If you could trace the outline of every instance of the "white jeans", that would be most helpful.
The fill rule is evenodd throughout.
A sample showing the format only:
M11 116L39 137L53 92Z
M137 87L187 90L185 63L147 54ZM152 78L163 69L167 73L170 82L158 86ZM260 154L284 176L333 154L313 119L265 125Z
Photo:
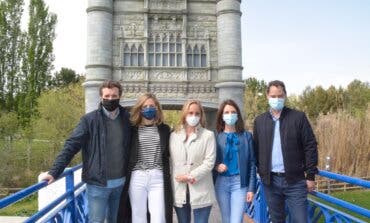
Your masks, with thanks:
M153 169L151 170L136 170L132 172L131 177L129 189L129 195L131 204L132 212L132 222L137 223L147 223L147 205L150 213L150 223L165 223L165 211L163 173L162 170Z

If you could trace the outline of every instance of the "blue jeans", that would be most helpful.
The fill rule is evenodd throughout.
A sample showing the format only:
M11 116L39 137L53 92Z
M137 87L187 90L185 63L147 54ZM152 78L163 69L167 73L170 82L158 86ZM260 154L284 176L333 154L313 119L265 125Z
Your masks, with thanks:
M217 199L221 212L222 219L222 223L241 223L243 218L243 214L245 209L246 199L247 187L241 188L240 175L228 176L222 176L218 175L215 186L216 195Z
M178 208L180 207L175 207L176 214L177 214L178 223L190 223L191 221L191 206L189 202L189 194L187 194L187 203L182 206L184 207ZM210 213L212 206L208 206L206 207L195 209L193 209L194 221L194 223L208 223L208 221Z
M107 223L117 223L117 218L120 200L121 195L123 187L123 185L118 187L110 188L97 186L89 184L86 184L87 197L88 201L88 213L89 223L103 223L106 218Z
M308 222L308 218L307 209L308 208L307 193L308 193L307 188L306 180L302 180L297 182L293 184L288 184L285 179L285 177L277 176L271 176L271 185L263 185L265 194L269 209L271 220L274 223L283 223L286 219L286 215L285 204L288 206L290 222L299 223L303 223Z

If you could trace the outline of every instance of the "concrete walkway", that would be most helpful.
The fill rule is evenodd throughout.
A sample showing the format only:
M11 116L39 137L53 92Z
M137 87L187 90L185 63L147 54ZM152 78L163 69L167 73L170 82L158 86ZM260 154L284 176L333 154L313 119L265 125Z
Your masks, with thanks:
M26 217L21 217L5 216L0 216L0 222L3 223L19 223L23 222L28 218Z
M221 217L219 208L217 204L215 204L214 206L213 204L210 215L209 220L208 222L211 223L221 223ZM177 217L175 211L174 212L173 219L173 223L177 223ZM193 219L193 215L192 217L192 221L190 222L194 222Z

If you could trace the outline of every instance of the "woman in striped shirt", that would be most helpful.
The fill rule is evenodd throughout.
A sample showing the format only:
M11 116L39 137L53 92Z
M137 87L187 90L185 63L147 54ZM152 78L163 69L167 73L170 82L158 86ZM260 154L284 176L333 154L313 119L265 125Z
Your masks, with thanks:
M129 163L129 169L131 173L129 189L129 195L132 211L132 222L139 223L146 223L149 218L151 223L159 223L172 222L172 195L170 179L169 156L169 142L170 130L169 126L163 123L163 115L161 107L154 94L146 93L138 98L137 102L133 107L131 111L131 121L133 126L132 133L132 142ZM149 217L146 215L149 210Z

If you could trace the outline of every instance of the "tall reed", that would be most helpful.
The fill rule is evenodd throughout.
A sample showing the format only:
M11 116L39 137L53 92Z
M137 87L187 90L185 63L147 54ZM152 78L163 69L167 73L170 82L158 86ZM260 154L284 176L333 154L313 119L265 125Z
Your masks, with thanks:
M339 173L354 176L362 177L370 175L370 107L369 105L365 117L354 117L344 111L339 111L332 114L320 115L316 121L315 132L319 145L319 169L325 169L326 161L326 157L330 156L330 170Z

